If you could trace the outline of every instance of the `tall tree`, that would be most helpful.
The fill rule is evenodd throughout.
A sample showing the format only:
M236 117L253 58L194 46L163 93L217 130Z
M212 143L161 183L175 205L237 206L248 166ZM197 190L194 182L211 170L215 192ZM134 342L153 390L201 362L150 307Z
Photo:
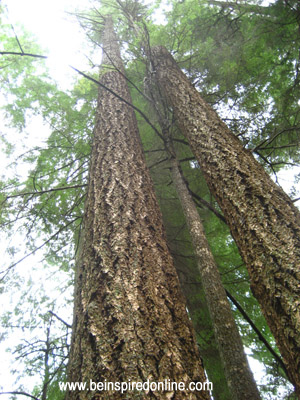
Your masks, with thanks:
M300 277L299 273L300 247L300 213L290 199L271 179L249 151L245 150L241 144L215 112L202 98L179 68L173 58L163 46L158 46L152 49L152 66L156 78L175 114L179 126L188 140L201 168L212 194L214 195L221 208L249 272L252 290L259 302L285 362L289 376L300 396Z
M170 160L173 182L175 186L184 212L191 237L205 295L212 321L215 335L224 368L225 374L233 399L239 400L260 399L259 393L245 354L242 341L232 313L228 299L216 264L209 246L201 220L198 211L184 180L182 174L175 152L171 150L171 155Z
M159 89L152 85L148 85L148 95L151 100L152 107L156 112L158 122L162 131L162 136L164 140L164 144L169 160L172 180L176 190L185 218L189 234L191 239L199 273L210 315L213 325L214 333L220 354L226 378L231 394L232 398L237 400L260 399L260 395L246 357L244 350L243 345L221 278L219 271L208 243L203 225L198 211L183 175L172 138L172 123L170 114L167 106L161 96ZM146 51L150 56L151 52L149 47Z
M176 273L166 242L159 209L155 197L152 184L143 156L135 118L132 108L128 105L131 101L120 56L117 39L113 31L112 19L106 16L103 38L103 65L99 81L110 90L100 90L99 94L84 219L84 228L81 240L81 247L77 262L73 332L69 370L69 381L98 382L158 381L190 382L194 381L205 382L205 376L198 352L192 327L186 312L185 304ZM113 398L125 398L120 392L80 392L68 390L67 399ZM191 392L186 389L175 394L178 399L209 399L208 391ZM173 391L165 392L154 392L150 390L146 398L164 398L174 395ZM145 398L145 394L136 392L127 396L131 398ZM115 92L121 97L116 97L111 91Z

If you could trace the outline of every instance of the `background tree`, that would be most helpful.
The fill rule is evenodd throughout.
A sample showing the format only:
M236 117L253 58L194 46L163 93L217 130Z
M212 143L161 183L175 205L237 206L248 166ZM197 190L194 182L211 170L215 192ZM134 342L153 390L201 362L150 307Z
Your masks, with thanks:
M162 134L162 138L164 142L164 147L169 159L172 182L175 187L186 220L186 224L191 238L199 272L210 314L213 324L214 335L216 339L226 378L231 393L231 397L238 399L260 398L258 390L244 352L242 341L237 328L217 266L215 262L206 238L202 222L196 206L186 183L176 154L175 147L172 141L172 133L175 127L174 120L172 124L171 115L158 87L148 82L147 95L155 112ZM146 42L144 46L147 57L151 57L151 50ZM131 17L134 25L134 16ZM140 29L136 29L138 35Z

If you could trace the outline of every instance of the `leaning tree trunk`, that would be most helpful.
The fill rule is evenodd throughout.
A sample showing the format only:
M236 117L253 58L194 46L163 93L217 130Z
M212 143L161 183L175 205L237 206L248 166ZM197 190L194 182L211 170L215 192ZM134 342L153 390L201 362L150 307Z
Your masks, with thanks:
M100 89L92 150L89 181L84 220L84 230L76 272L74 320L68 381L73 382L135 382L158 381L183 382L187 385L193 381L205 382L205 377L191 324L186 311L185 301L181 292L176 272L167 246L160 212L154 193L152 182L144 161L134 112L126 103L107 90ZM131 102L117 43L110 18L106 18L103 44L105 56L103 62L105 66L101 73L100 82L131 104ZM165 399L169 398L184 399L209 399L208 391L158 391L121 393L117 391L69 391L66 396L69 400L134 398L139 399Z
M203 289L199 279L199 274L196 264L191 269L186 267L186 261L175 255L175 263L183 292L186 297L188 310L192 320L196 335L198 345L208 378L213 384L212 395L214 400L232 400L231 392L229 388L220 354L213 330L213 327Z
M169 147L170 153L170 160L172 179L176 189L186 220L189 232L191 237L205 295L213 325L216 340L223 364L225 374L232 396L232 400L253 400L261 398L244 352L243 344L230 307L225 290L222 283L220 274L209 246L201 220L198 211L185 182L174 150L170 143Z
M300 396L300 224L300 214L287 195L271 179L249 151L245 150L240 142L232 133L211 107L203 100L198 92L190 83L167 50L162 45L152 49L152 70L170 105L173 109L179 126L188 140L201 168L210 189L221 208L249 272L252 291L259 302L282 355L291 381Z

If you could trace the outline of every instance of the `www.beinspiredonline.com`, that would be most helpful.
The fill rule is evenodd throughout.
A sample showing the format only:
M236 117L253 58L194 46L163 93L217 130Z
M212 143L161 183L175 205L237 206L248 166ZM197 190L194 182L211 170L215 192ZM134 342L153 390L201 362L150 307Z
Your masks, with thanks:
M101 382L93 382L91 379L89 383L85 382L60 382L59 384L60 390L65 391L67 390L72 391L78 390L81 391L115 391L123 393L129 391L145 391L146 393L150 391L163 391L167 392L180 391L211 391L213 388L213 384L210 382L191 382L187 384L184 382L174 382L169 379L165 379L165 380L157 382L153 382L148 380L144 382L137 382L129 380L125 382L109 382L105 380Z

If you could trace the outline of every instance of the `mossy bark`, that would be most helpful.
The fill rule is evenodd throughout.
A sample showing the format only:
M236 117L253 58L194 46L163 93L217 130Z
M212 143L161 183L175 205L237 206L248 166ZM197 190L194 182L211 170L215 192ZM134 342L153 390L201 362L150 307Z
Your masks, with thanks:
M167 246L161 215L155 196L152 182L144 160L134 112L128 105L106 90L100 88L91 159L89 181L84 220L84 228L76 274L74 319L68 382L75 382L132 382L161 381L166 380L189 383L193 381L205 382L205 376L191 323L187 315L185 301L180 288L175 268ZM112 64L113 69L101 74L101 83L111 89L124 99L131 102L117 43L111 20L107 17L104 37L105 65ZM78 391L67 392L67 400L126 399L210 399L207 391L194 392L186 390L174 392L170 391L128 392L122 394L116 391Z
M162 45L152 49L152 64L154 76L174 111L178 124L189 142L201 168L210 189L221 208L249 272L252 291L259 302L281 353L291 380L299 395L300 391L300 226L300 213L280 187L275 184L249 151L245 150L239 140L234 136L212 108L203 100L199 93L190 83L167 50Z

